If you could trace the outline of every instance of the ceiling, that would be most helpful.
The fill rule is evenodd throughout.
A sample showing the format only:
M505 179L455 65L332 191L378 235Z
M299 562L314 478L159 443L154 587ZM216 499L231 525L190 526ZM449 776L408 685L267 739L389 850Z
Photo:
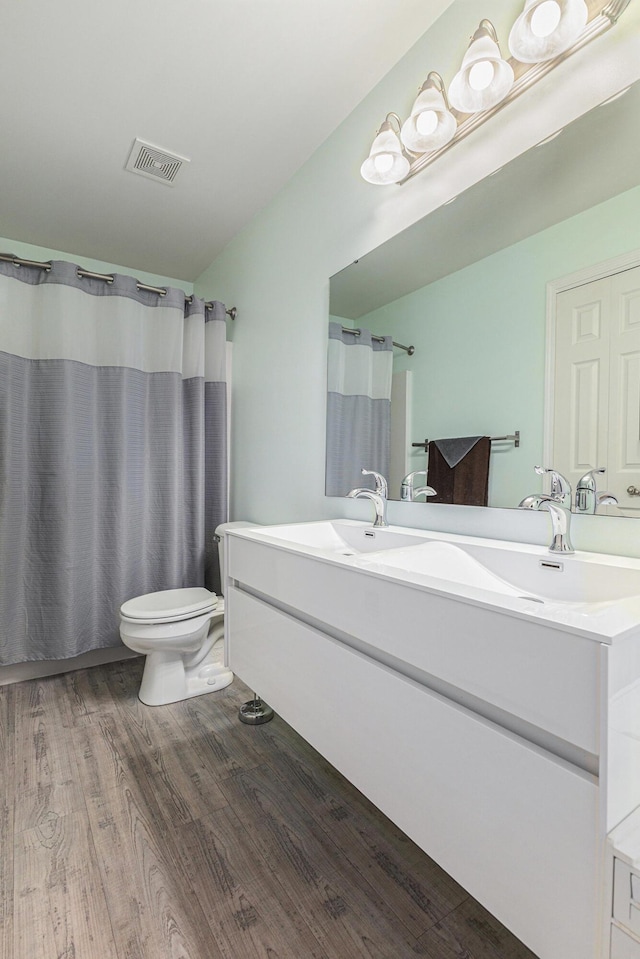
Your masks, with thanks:
M622 96L600 105L567 126L557 137L527 151L491 175L331 278L330 291L330 313L339 317L356 319L401 297L640 184L640 124L628 120L640 116L640 82L636 83Z
M195 280L233 236L262 208L453 0L246 0L111 0L107 2L16 0L4 4L0 37L0 75L4 92L0 114L0 236L186 281ZM124 171L124 167L135 137L190 159L172 187Z

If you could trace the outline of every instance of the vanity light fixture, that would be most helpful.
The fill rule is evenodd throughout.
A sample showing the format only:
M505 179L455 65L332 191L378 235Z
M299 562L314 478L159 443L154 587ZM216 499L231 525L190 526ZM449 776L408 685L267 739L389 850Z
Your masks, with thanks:
M584 0L526 0L524 10L513 25L509 38L509 48L512 55L521 63L536 63L552 59L563 53L574 44L586 26L588 18L588 7Z
M403 182L420 172L485 122L506 104L514 100L550 72L560 60L580 49L614 25L632 0L601 0L602 7L594 0L524 0L524 9L512 27L509 38L511 61L502 58L494 25L489 20L483 19L471 40L460 69L449 86L448 97L442 77L432 70L421 88L405 123L394 113L388 113L375 138L368 157L361 166L361 176L370 183L382 185Z
M361 174L364 179L373 184L387 184L396 183L405 177L409 171L410 163L403 151L399 137L401 126L400 118L394 113L388 113L374 140L368 157L361 166ZM397 132L393 127L397 122Z
M401 137L403 144L413 153L424 153L438 149L449 143L456 133L457 123L450 109L443 81L438 72L430 72L414 103L409 117L402 126Z
M449 86L449 100L453 107L462 113L470 114L485 111L495 106L505 98L513 85L515 77L511 64L504 60L501 54L495 29L491 21L483 19L473 36L460 68Z

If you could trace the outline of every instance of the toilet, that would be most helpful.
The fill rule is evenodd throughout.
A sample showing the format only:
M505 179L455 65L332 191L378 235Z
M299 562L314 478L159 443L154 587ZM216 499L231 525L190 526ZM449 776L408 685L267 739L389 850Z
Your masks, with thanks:
M203 586L154 592L127 600L120 608L120 636L125 646L147 656L138 697L143 703L150 706L164 705L225 688L233 681L233 673L224 664L224 600ZM227 529L255 526L246 522L232 522L218 526L216 532L222 585L225 581L224 536Z

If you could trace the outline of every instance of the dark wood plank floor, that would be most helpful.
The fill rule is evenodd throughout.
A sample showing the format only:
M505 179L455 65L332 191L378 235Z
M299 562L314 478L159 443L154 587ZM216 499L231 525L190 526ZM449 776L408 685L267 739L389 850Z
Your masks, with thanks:
M531 953L363 797L279 717L266 726L250 727L238 723L236 711L249 694L239 681L222 691L166 707L146 708L136 698L143 661L130 661L0 688L0 894L0 956L4 959L365 959L401 959L417 955L435 959L536 959Z

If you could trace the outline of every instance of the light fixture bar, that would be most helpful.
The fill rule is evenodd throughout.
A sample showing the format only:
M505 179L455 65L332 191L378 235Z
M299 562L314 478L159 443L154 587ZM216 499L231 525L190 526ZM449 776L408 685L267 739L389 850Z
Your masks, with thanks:
M601 11L592 18L577 41L563 53L551 60L540 62L530 67L516 79L510 91L504 99L493 107L485 111L469 115L459 123L454 137L446 144L439 149L411 159L409 171L405 177L397 182L402 185L429 166L456 144L464 139L502 109L506 105L514 101L532 86L552 71L557 65L609 30L616 22L632 0L611 0ZM520 63L512 57L508 62L517 67Z

